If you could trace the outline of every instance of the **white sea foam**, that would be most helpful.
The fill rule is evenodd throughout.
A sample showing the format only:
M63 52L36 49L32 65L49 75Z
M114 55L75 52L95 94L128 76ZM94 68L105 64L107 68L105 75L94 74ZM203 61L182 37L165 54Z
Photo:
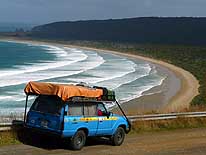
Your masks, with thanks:
M153 88L153 87L160 86L162 84L166 77L162 77L158 80L154 81L154 82L144 86L138 87L136 91L134 91L129 95L125 97L117 99L121 102L119 103L122 103L127 102L133 99L138 98L144 95L143 94L143 93ZM150 95L155 94L161 92L159 91L151 93L150 94Z
M68 76L76 74L78 74L87 70L90 69L94 68L104 63L104 59L96 53L90 52L91 53L87 55L82 51L76 51L72 49L73 51L67 55L68 58L73 60L71 61L66 58L61 61L59 61L52 63L42 63L38 65L34 66L34 65L28 67L22 66L20 70L21 71L12 72L8 72L8 71L3 75L7 75L5 76L1 76L0 87L10 86L15 85L26 83L29 81L38 81L43 80ZM84 60L88 60L84 62L79 62Z
M117 89L117 88L122 86L123 85L130 83L136 80L144 77L149 76L151 69L151 68L149 64L139 64L139 65L135 67L135 72L131 72L127 74L126 74L123 76L115 78L111 80L108 80L97 83L97 85L102 86L106 85L108 88L113 89ZM141 72L141 73L138 72L142 71Z
M57 61L45 61L41 63L37 64L36 62L34 65L34 63L29 66L26 65L22 66L15 66L19 68L18 69L12 70L5 70L0 71L0 78L3 77L7 76L11 76L19 74L30 73L40 71L42 71L55 68L62 67L70 64L73 63L87 59L87 55L82 52L78 51L72 51L72 53L66 52L63 49L50 46L50 51L53 51L50 53L55 53L57 57Z
M11 96L0 96L0 100L2 101L3 100L8 100L9 98L9 100L13 97Z
M11 96L0 96L0 100L3 101L22 101L23 100L22 96L23 98L22 94L21 96L9 95Z
M2 93L0 96L0 105L2 101L23 101L23 98L25 100L26 95L25 95L23 90L19 89L13 89L15 90L5 92L4 96Z
M85 82L85 83L96 84L105 81L111 80L113 79L122 77L128 74L132 73L136 71L135 68L137 65L133 62L128 60L122 59L118 59L118 61L116 60L115 62L109 61L105 61L103 65L107 67L98 68L91 70L90 70L85 73L89 76L87 77L83 76L71 78L67 78L68 81ZM123 67L120 67L121 66Z
M90 85L95 85L107 87L113 89L117 92L117 97L121 103L125 102L138 97L142 96L142 93L154 87L162 84L164 77L151 78L150 81L145 81L145 83L138 83L140 79L145 79L154 75L158 74L158 73L155 67L144 62L140 63L135 63L131 60L124 58L124 57L107 54L98 54L93 51L89 51L72 48L60 47L53 46L41 45L47 52L56 56L56 59L53 61L44 61L37 63L39 64L30 63L20 66L15 67L19 69L11 70L0 70L0 87L7 91L3 92L0 96L0 104L5 104L7 102L8 108L4 105L4 108L0 108L0 116L2 112L6 114L6 113L15 112L20 113L24 111L24 103L25 97L21 83L22 84L26 83L29 81L38 81L45 80L57 83L73 83L84 82L92 84ZM13 86L15 84L14 91L9 87L7 88L6 86ZM110 104L109 107L116 105L114 104ZM14 104L18 105L15 108ZM33 45L27 45L30 46L35 46Z
M9 117L13 116L18 117L18 116L22 116L24 112L24 107L19 108L21 107L15 107L17 108L1 108L0 115L1 116L9 116Z

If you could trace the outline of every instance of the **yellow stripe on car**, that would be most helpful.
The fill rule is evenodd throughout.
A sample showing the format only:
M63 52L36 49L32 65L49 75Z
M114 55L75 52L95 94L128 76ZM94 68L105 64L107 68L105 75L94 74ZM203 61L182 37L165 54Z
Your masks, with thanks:
M99 119L96 117L83 117L85 118L80 118L80 121L97 121Z
M83 117L85 118L80 118L80 121L92 121L103 120L107 121L108 120L116 120L119 118L115 117L108 117L110 118L104 117Z

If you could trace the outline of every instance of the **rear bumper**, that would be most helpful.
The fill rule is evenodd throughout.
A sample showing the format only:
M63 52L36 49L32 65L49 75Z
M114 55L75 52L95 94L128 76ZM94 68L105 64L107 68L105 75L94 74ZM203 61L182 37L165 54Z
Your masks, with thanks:
M62 132L63 131L57 131L44 128L33 126L31 126L27 124L26 125L25 123L24 128L29 130L33 132L36 132L40 134L46 134L44 135L59 137L63 137Z

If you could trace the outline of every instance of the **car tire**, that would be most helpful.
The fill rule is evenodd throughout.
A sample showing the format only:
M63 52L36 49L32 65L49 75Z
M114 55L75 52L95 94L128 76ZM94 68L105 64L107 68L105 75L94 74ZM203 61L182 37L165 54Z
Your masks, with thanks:
M125 137L125 131L122 127L118 127L114 135L111 137L112 145L116 146L120 146L123 142Z
M71 149L76 150L81 150L85 144L86 140L86 135L84 131L83 130L79 130L79 132L78 130L72 138L70 143Z

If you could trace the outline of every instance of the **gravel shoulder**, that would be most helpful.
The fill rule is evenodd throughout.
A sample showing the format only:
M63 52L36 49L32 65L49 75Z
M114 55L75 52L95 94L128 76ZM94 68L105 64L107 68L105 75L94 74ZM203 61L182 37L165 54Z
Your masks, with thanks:
M133 134L127 135L124 143L119 147L115 147L110 145L107 141L94 139L89 141L85 147L80 151L73 151L66 148L61 147L57 146L54 146L50 148L45 148L40 146L36 147L31 144L29 145L19 144L21 145L13 145L0 147L0 155L23 155L21 154L28 155L30 154L35 155L42 155L49 154L56 155L54 154L63 155L77 154L82 155L95 155L97 154L112 155L154 155L206 155L206 128L200 128L196 129L184 129L178 130L157 132L149 133L137 134Z

